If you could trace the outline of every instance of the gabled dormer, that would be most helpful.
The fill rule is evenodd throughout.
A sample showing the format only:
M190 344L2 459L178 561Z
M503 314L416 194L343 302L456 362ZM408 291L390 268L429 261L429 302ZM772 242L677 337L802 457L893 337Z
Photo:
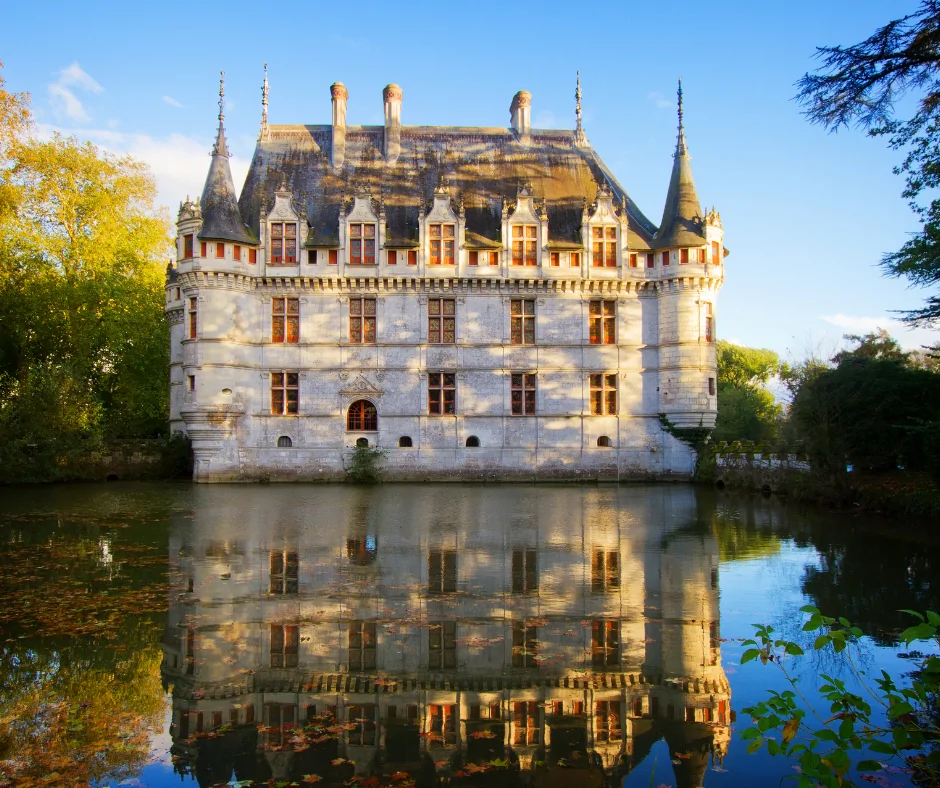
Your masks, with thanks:
M430 210L422 220L423 228L424 249L426 266L452 268L458 264L458 250L457 239L462 237L462 223L452 203L449 188L442 182L434 191L432 204Z
M547 221L540 217L531 188L527 183L518 188L515 208L507 218L504 237L508 238L510 267L539 267L541 250L545 243L544 236L547 232Z
M291 193L283 182L275 193L274 205L265 218L263 230L266 252L266 262L268 266L294 266L299 265L302 245L305 239L306 223L293 205Z
M606 183L601 183L598 187L594 210L590 213L582 236L587 239L590 269L617 269L620 265L621 251L623 244L623 227L620 216L618 216L613 203L613 193Z
M380 240L379 229L379 216L368 191L363 190L357 192L353 200L352 206L348 213L341 221L342 240L344 241L347 265L362 266L375 266L378 262L378 252Z

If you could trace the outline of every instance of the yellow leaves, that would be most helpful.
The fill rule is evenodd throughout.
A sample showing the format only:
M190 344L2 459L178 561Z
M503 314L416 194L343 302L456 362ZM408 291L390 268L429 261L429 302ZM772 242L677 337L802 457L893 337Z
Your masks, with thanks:
M782 738L784 744L788 744L794 738L798 731L800 723L798 719L793 718L787 721L783 727Z
M321 781L323 779L319 775L313 774L306 774L300 782L307 783L316 783Z

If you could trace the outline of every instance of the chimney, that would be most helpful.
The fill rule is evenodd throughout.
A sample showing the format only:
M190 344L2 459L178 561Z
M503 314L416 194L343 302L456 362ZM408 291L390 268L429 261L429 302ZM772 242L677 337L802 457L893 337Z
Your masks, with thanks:
M392 164L396 162L400 152L401 107L403 94L401 88L396 84L388 84L383 91L385 128L384 141L384 153L386 162Z
M517 137L521 141L527 141L531 125L531 93L523 90L516 93L514 97L510 108L511 116L511 126Z
M346 121L346 105L348 97L348 91L342 83L337 82L331 86L332 108L332 142L331 163L334 168L342 167L345 157Z

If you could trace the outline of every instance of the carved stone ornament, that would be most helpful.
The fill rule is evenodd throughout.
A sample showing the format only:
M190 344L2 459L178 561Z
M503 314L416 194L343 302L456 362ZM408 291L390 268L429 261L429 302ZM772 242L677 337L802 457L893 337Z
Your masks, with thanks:
M341 394L348 394L368 396L380 396L383 392L379 387L372 383L361 374L354 380L343 387L340 391Z
M345 381L349 378L349 374L346 370L338 372L338 376L341 381Z

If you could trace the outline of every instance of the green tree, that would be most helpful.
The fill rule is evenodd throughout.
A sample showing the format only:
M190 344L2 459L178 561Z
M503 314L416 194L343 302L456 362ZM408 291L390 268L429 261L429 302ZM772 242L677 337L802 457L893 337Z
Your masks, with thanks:
M923 0L916 12L888 22L863 42L847 47L838 46L817 48L823 66L799 79L797 98L810 120L832 130L851 125L861 126L874 136L886 136L892 149L905 151L905 159L894 171L906 179L902 193L922 222L922 229L898 250L882 257L882 267L888 275L907 278L917 286L934 287L940 282L940 199L932 196L940 183L940 4L935 0ZM924 307L906 312L906 319L913 323L934 324L940 317L940 295L928 295ZM896 102L912 91L919 98L910 117L900 118L895 115Z
M718 414L713 439L726 441L747 440L758 442L773 441L778 437L782 409L772 394L764 386L778 371L780 366L777 354L770 350L749 348L719 340L716 345L718 381Z

